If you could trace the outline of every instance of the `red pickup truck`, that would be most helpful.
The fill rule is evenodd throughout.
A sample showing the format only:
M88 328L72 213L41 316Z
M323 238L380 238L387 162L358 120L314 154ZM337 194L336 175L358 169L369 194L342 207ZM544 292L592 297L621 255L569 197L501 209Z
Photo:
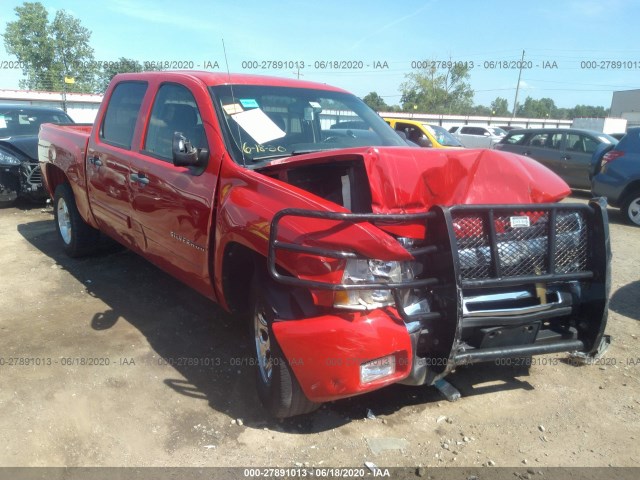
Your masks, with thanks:
M610 281L608 224L603 200L582 204L557 203L571 192L563 180L533 160L514 154L483 149L447 151L413 148L358 98L340 89L323 84L267 77L196 72L154 72L116 75L108 89L93 126L43 125L39 137L39 157L45 185L54 202L55 223L64 249L73 257L91 253L101 231L250 323L259 397L274 416L285 417L313 411L320 403L371 391L393 383L435 385L459 365L565 351L587 358L599 354L609 341L605 334Z

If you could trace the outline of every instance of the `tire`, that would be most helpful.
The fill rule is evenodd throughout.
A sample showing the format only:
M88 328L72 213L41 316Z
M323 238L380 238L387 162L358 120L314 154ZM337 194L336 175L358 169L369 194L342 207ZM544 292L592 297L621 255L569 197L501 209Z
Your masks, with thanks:
M319 408L321 404L313 402L307 399L277 342L272 329L272 325L275 317L273 309L268 303L263 292L265 287L254 279L251 290L251 300L249 312L251 343L254 349L256 384L260 400L271 415L277 418L285 418L309 413Z
M626 223L636 226L640 226L640 190L636 190L627 196L621 207L621 212Z
M99 231L87 224L80 215L77 208L73 192L69 184L65 183L60 185L55 189L54 198L54 215L55 223L58 235L63 244L63 248L68 256L75 258L90 254L97 249L99 238Z

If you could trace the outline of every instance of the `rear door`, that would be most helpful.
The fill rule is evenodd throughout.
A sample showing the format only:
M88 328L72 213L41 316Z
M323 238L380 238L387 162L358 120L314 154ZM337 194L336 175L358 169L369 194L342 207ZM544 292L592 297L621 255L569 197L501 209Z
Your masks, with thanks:
M131 162L130 183L132 194L131 203L135 222L141 227L143 249L147 257L176 276L192 284L206 285L208 281L208 254L214 196L217 179L217 168L176 167L172 160L172 144L174 132L180 132L199 149L208 149L212 142L208 140L205 125L202 119L202 108L207 108L212 112L211 100L207 93L194 81L191 88L175 83L164 83L160 85L153 101L147 127L140 150ZM209 166L215 161L210 154Z
M565 151L562 160L565 179L572 188L588 189L592 188L589 176L591 165L591 159L600 142L595 138L587 134L579 133L570 133L566 134Z
M148 86L146 82L134 81L123 81L116 85L109 97L106 111L99 124L89 140L86 157L87 187L93 213L102 231L132 247L136 244L131 231L131 204L129 183L131 148L141 105Z
M563 171L562 158L564 154L562 150L563 132L543 131L531 135L527 141L523 154L532 158L552 170L563 178L567 174Z

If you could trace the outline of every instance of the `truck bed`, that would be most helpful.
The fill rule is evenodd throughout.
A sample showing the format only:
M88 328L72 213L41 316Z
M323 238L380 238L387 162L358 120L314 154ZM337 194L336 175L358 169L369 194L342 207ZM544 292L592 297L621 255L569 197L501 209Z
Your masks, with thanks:
M38 144L38 157L42 171L44 183L52 199L55 192L49 190L51 185L55 185L55 182L48 181L51 174L56 176L57 172L52 171L52 165L49 160L55 160L55 164L67 177L76 197L78 209L86 219L89 211L87 193L85 161L88 143L92 128L92 124L71 124L59 125L47 123L41 126Z

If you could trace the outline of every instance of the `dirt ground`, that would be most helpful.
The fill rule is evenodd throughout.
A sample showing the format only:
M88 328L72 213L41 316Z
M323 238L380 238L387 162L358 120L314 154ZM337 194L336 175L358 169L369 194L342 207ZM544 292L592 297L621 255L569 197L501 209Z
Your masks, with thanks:
M24 204L0 211L0 466L267 466L292 467L344 466L361 467L368 461L380 466L496 466L540 468L554 466L640 466L640 250L640 229L623 225L617 210L610 210L613 263L613 282L607 333L613 337L612 345L598 365L572 366L563 354L538 357L532 369L487 365L460 368L449 379L464 395L455 403L446 402L434 388L393 386L374 393L328 404L314 414L281 422L268 419L255 394L252 368L245 363L250 353L247 333L218 307L130 252L106 247L98 256L77 260L67 259L58 243L50 209ZM187 358L212 359L204 366L184 365ZM573 196L573 200L585 202L586 196Z

